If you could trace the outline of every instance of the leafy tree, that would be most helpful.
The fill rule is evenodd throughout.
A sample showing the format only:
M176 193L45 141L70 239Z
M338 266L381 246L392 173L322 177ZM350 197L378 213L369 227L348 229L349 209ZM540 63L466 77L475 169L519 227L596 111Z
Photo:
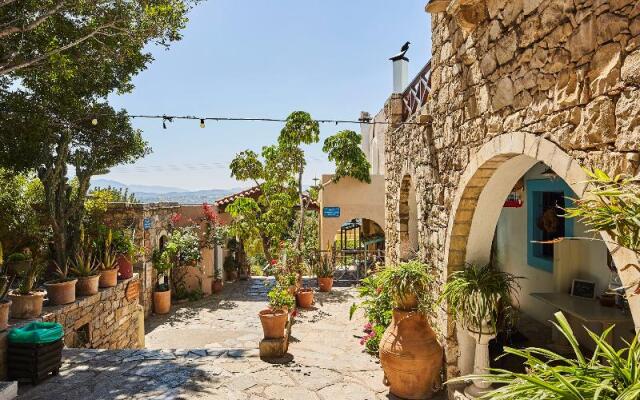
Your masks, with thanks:
M31 68L47 67L49 61L58 57L72 57L80 53L91 54L97 65L104 65L127 55L135 54L150 41L166 46L171 41L180 40L180 30L186 22L186 12L199 0L137 0L101 1L67 0L0 0L0 75L9 74Z
M114 92L127 92L133 89L131 78L145 68L152 59L143 46L151 42L166 44L179 38L179 31L184 25L189 1L153 1L104 3L64 2L63 7L73 3L71 11L63 16L54 13L34 31L24 32L25 37L38 34L43 42L47 40L55 46L66 33L72 36L74 27L67 24L90 24L83 19L75 21L73 10L107 13L121 22L111 24L119 31L131 25L131 31L96 36L66 52L53 52L36 68L24 68L12 74L21 80L18 86L0 86L0 165L16 172L35 171L44 187L46 211L53 234L54 256L59 265L65 265L67 255L74 251L79 240L81 227L85 212L84 202L92 176L105 173L110 168L120 164L133 162L150 151L140 132L132 128L125 111L116 111L107 103L107 96ZM7 11L22 4L6 1L0 9L4 18ZM68 166L73 168L74 181L69 180ZM38 2L26 2L35 8ZM42 49L35 48L39 55Z
M274 245L289 235L292 226L296 226L294 250L300 255L304 247L306 213L309 205L303 189L302 178L306 165L305 154L302 146L319 142L319 125L307 112L297 111L289 115L275 145L263 147L261 155L249 150L239 153L230 165L231 176L240 181L251 181L261 189L261 194L256 200L246 197L238 198L226 208L234 219L232 226L233 232L244 238L260 237L265 257L271 261ZM325 140L323 151L328 152L330 160L335 161L337 178L348 176L369 183L369 164L359 146L361 140L359 135L352 131L343 131ZM311 198L317 198L317 188L312 188L309 193ZM299 213L296 219L293 210L297 204Z

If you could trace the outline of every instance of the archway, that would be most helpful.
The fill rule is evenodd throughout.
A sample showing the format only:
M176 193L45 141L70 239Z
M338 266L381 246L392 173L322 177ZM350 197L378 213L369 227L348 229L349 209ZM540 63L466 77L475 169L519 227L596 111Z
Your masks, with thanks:
M376 264L384 264L385 246L385 234L383 229L376 221L365 218L355 218L347 221L340 225L340 229L335 232L334 241L332 246L337 253L338 259L338 264L334 279L339 280L344 278L348 280L358 280L362 278L366 275L368 269L374 268Z
M578 199L584 195L587 177L579 163L550 141L531 134L517 133L498 136L486 144L472 157L459 183L447 229L445 251L447 274L463 268L465 263L483 264L490 261L492 252L492 240L506 199L518 181L538 163L543 163L552 169L559 181L563 181ZM630 263L637 263L637 258L633 252L619 247L608 242L607 246L623 284L627 286L637 279L632 270L621 270ZM640 327L640 299L636 296L629 299L629 304L636 328ZM447 329L449 340L457 346L454 326L450 320ZM463 361L458 359L461 370ZM450 359L449 363L457 362Z
M415 187L412 183L412 179L410 175L405 175L402 180L400 187L399 208L398 212L399 218L398 235L399 233L398 242L399 247L397 254L402 262L415 257L418 249L418 244L417 231L418 227L417 222L417 210Z

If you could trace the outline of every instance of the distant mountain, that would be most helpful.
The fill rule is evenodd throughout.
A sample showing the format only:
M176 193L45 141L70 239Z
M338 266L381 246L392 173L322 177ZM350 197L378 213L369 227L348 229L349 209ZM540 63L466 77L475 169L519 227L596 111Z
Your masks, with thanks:
M137 192L154 193L188 192L187 190L182 188L161 186L153 185L140 185L132 184L128 185L117 181L106 179L94 179L91 183L91 188L99 187L103 188L110 187L117 189L124 189L128 188L130 192L139 193Z
M228 195L241 191L241 188L223 189L216 189L193 191L189 191L181 188L147 185L138 185L134 184L128 185L117 181L105 179L96 179L92 181L91 188L99 187L104 188L109 186L116 189L128 189L129 193L133 193L138 201L143 203L166 202L176 202L182 204L200 204L205 202L212 203L217 200Z

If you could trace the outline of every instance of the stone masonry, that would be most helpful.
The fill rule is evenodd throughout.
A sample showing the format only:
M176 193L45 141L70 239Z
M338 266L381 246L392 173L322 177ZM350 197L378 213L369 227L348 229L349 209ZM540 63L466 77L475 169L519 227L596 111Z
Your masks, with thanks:
M425 105L409 116L401 94L393 94L383 109L390 124L385 138L387 247L390 259L398 259L400 230L399 211L402 180L408 175L415 185L420 258L434 266L443 282L449 272L461 267L468 258L469 234L480 194L493 174L512 158L523 155L546 163L581 196L584 191L582 167L598 167L610 173L638 174L640 155L640 2L632 0L433 0L426 6L432 17L431 90ZM456 376L458 351L453 324L443 316L442 323L449 376ZM640 305L637 298L630 302L637 324ZM629 283L638 276L626 271L621 277ZM397 125L404 121L421 122L425 125ZM616 264L623 267L619 253L613 253Z

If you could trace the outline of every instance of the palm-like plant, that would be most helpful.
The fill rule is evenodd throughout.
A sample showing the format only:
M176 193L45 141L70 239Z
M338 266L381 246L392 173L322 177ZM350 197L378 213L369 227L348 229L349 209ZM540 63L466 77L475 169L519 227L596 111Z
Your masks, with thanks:
M600 336L586 329L596 346L592 357L586 357L581 351L577 340L568 322L562 313L558 311L555 315L558 322L553 324L566 338L572 347L575 358L568 358L545 349L537 348L529 348L521 350L505 347L505 354L511 354L523 358L529 372L525 374L517 373L501 369L491 369L492 374L460 377L447 383L461 382L470 379L482 379L501 386L485 395L481 399L494 400L509 400L513 399L546 400L554 399L563 400L636 400L640 398L640 344L637 337L625 348L616 351L607 341L607 336L611 333L613 326L606 330Z
M98 274L98 264L95 258L91 252L79 249L76 253L71 261L71 266L70 270L73 275L79 277L89 277L94 276Z
M387 267L380 272L380 282L384 290L388 292L397 305L406 301L413 296L417 299L419 309L429 312L434 304L433 300L431 286L434 280L432 275L429 271L429 267L425 264L414 260Z
M501 312L512 307L512 295L520 286L517 281L520 277L501 271L489 264L481 266L469 264L465 268L451 274L440 297L439 302L447 301L449 313L467 328L473 331L482 332L483 329L490 329L493 331L484 333L496 332Z

